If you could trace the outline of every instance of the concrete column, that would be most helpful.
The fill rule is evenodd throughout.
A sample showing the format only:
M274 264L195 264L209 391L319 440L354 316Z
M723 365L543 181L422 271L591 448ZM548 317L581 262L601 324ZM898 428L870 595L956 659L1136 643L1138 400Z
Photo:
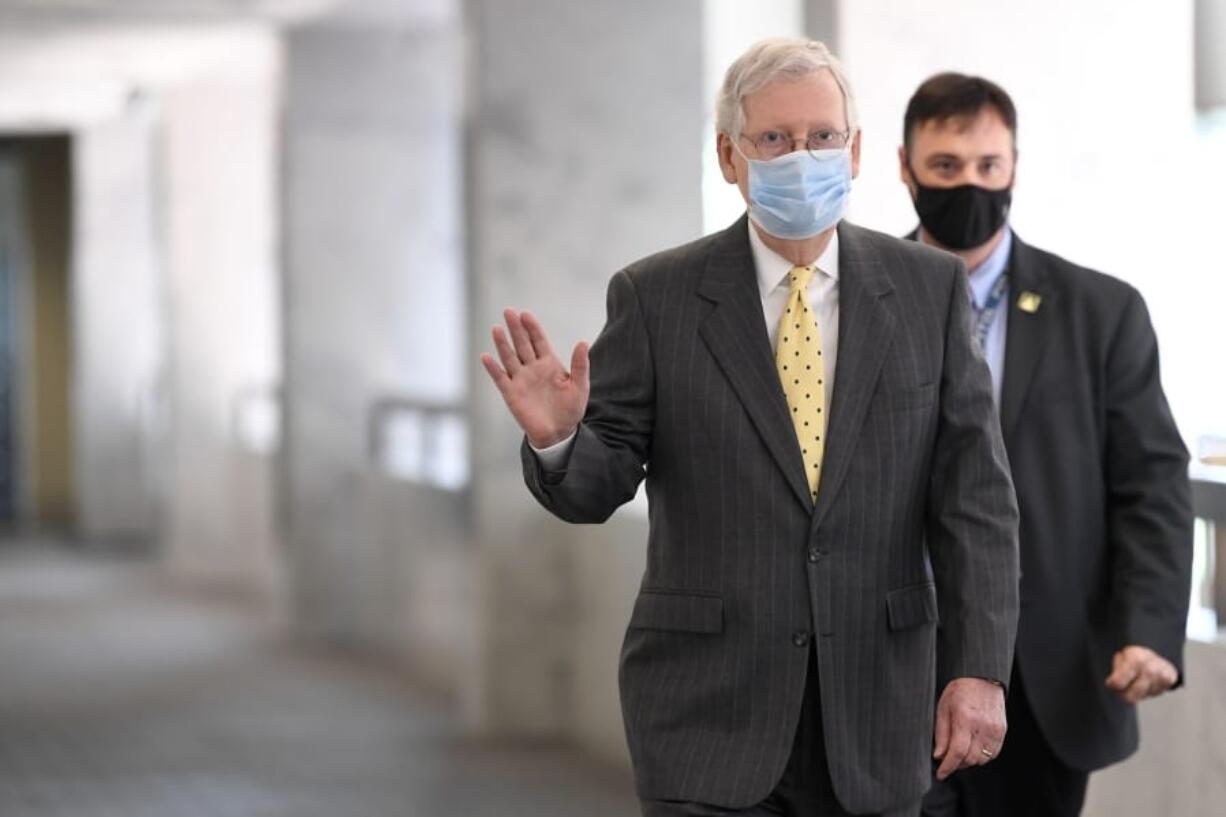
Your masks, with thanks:
M168 423L163 431L165 504L163 534L166 559L172 573L183 580L245 590L266 597L277 592L279 577L274 535L273 440L248 433L252 414L271 413L280 372L275 139L279 99L280 46L273 31L254 26L232 30L218 45L218 58L206 61L165 92L162 104L161 160L166 276L162 299L167 319L167 355L164 394Z
M837 55L839 54L837 10L839 5L838 0L803 0L804 4L803 12L805 36L822 41Z
M534 309L566 356L577 339L593 339L603 324L605 288L611 274L646 254L698 237L701 229L701 151L704 137L701 2L550 2L546 0L472 0L468 5L472 106L469 161L472 313L471 358L475 498L482 573L480 662L464 697L470 719L487 731L559 735L586 728L594 741L616 733L616 648L641 571L644 540L641 511L598 531L568 527L545 514L527 494L520 475L518 430L474 356L490 347L488 330L505 305ZM598 683L598 701L581 682L590 679ZM585 594L595 584L602 593Z
M157 257L154 116L148 107L133 103L121 116L85 126L73 140L73 236L74 258L71 292L72 348L72 401L76 527L83 538L96 541L149 541L156 523L151 469L152 407L158 383L162 341L160 271Z
M1226 50L1221 46L1226 39L1226 5L1218 0L1195 0L1194 13L1195 48L1195 96L1197 107L1203 111L1220 110L1226 109Z
M466 351L461 219L462 62L458 5L441 0L422 4L353 2L334 15L291 30L287 36L287 105L284 131L286 246L286 449L284 507L297 625L308 634L416 660L422 674L443 683L450 680L469 628L466 495L462 475L446 490L384 476L371 445L395 412L419 418L421 409L457 412L462 421Z

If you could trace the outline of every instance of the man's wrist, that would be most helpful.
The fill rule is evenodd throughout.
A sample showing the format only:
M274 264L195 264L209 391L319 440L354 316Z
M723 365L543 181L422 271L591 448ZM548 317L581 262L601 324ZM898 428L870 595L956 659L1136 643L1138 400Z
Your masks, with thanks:
M550 445L538 447L529 438L528 445L546 472L556 472L564 470L569 459L570 451L577 436L577 428L565 437Z
M567 432L557 434L543 440L535 440L529 435L525 434L530 447L534 452L539 453L559 448L565 443L573 439L577 432L577 428L573 428Z

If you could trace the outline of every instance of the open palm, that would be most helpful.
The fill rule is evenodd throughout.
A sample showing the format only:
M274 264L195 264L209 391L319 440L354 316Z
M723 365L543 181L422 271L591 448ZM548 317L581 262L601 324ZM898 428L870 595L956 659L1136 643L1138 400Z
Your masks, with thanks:
M569 372L555 355L539 322L531 313L505 309L506 331L500 325L492 328L492 337L501 365L486 353L480 359L514 417L534 447L543 448L565 439L576 429L586 409L589 391L589 366L587 343L581 342L574 347Z

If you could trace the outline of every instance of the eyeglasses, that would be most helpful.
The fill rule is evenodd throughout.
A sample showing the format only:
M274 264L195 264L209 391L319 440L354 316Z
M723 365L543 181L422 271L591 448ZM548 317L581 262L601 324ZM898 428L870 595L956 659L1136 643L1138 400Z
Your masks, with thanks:
M853 129L838 131L824 129L811 132L805 138L795 138L784 132L776 130L767 130L755 136L742 135L739 137L753 144L759 156L769 159L777 158L791 152L795 143L802 142L806 150L812 153L817 151L840 150L846 147L854 133Z

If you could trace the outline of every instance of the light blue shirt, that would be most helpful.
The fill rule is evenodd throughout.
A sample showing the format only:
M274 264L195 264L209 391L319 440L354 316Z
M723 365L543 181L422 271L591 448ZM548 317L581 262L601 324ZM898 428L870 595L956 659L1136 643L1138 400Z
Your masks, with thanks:
M983 351L990 370L994 395L998 408L1000 404L1004 370L1007 324L1011 301L1011 287L1006 285L1000 304L988 329ZM1012 247L1012 233L1010 228L1006 228L1004 236L996 248L978 267L970 271L969 280L972 301L977 311L985 306L992 289L1001 275L1005 273Z

